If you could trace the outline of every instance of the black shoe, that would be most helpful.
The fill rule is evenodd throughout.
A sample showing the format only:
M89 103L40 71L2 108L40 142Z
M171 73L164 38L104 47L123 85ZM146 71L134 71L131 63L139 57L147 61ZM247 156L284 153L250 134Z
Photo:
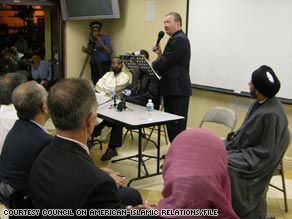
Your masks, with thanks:
M112 157L117 156L118 154L116 150L117 149L108 148L104 154L102 155L101 160L102 161L106 161L112 159Z
M267 216L266 219L276 219L276 217L274 216Z

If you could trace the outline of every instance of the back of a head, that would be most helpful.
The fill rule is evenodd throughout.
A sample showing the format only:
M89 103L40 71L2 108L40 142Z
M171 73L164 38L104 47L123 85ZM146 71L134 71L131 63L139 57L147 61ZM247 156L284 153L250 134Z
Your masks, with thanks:
M143 55L148 61L149 59L149 55L148 51L147 51L143 49L140 50L140 55Z
M0 91L1 89L0 96L0 105L8 105L12 103L11 97L12 99L12 94L15 88L21 84L27 81L26 77L23 74L19 73L6 73L6 74L1 76L0 79Z
M14 105L17 112L17 114L20 119L27 120L33 120L40 111L43 102L46 101L47 96L47 92L43 86L34 81L29 81L18 86L14 91L12 95L12 102Z
M73 78L65 79L58 82L51 88L48 97L48 103L47 103L50 116L56 128L60 130L76 130L80 128L86 117L89 113L95 110L96 111L97 106L97 102L93 85L89 80Z

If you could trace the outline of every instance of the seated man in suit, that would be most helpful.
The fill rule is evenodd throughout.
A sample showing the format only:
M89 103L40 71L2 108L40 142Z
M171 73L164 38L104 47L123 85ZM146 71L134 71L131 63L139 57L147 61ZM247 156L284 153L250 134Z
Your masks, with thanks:
M251 80L249 84L251 96L256 100L250 107L244 120L238 131L229 134L225 142L228 155L228 166L232 189L232 197L233 207L239 218L252 219L258 218L262 219L266 218L265 199L266 191L274 171L279 164L290 142L290 136L288 128L288 122L285 110L278 99L275 96L280 88L280 82L273 70L269 67L264 65L255 70L252 74Z
M136 72L133 72L132 77L132 82L127 88L131 90L131 95L127 96L126 97L126 101L129 102L144 106L146 106L148 99L152 99L153 103L154 103L155 109L159 109L160 102L160 98L158 94L158 79L153 75L149 75L149 73L147 73L145 69L140 69ZM148 62L149 60L149 52L143 49L142 50L136 51L135 54L143 56Z
M152 99L156 110L159 108L160 100L158 93L158 79L154 75L150 75L143 69L139 69L139 71L133 73L132 83L128 87L128 89L131 89L131 95L126 97L126 101L144 106L146 106L148 99ZM106 161L110 159L118 154L116 148L121 146L122 142L123 126L113 123L106 121L101 122L95 129L97 132L101 130L106 126L112 127L111 135L109 141L108 148L101 158L102 161ZM144 56L149 61L149 53L145 50L140 50L138 54Z
M2 187L4 186L11 189L9 196L3 197L10 200L10 207L15 208L31 208L31 204L27 198L24 202L24 197L30 194L28 183L29 173L34 161L38 155L44 148L47 145L51 142L53 138L44 128L45 123L49 118L46 102L47 96L47 92L44 87L33 81L20 84L14 91L12 96L12 100L19 118L9 132L5 140L2 152L0 156L0 176Z
M12 102L11 98L13 90L19 85L27 81L26 80L26 79L22 74L18 73L8 73L0 76L0 128L0 154L7 134L14 124L15 122L18 118L16 114L16 111Z
M40 154L34 163L30 175L30 187L34 201L36 207L42 209L100 209L122 209L126 207L121 202L120 196L115 182L109 174L97 167L96 167L89 154L89 149L87 145L87 140L91 134L95 125L97 110L97 102L93 86L90 81L83 79L70 78L57 82L51 89L48 96L48 107L51 118L56 128L57 134L53 140Z

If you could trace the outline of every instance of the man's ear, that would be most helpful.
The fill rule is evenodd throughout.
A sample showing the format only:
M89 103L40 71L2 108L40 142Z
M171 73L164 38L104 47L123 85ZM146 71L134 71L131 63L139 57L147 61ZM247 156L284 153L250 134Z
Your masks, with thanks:
M95 113L91 112L87 115L86 120L86 126L89 134L91 134L93 130L95 125L95 121L97 116Z
M43 101L43 103L41 105L41 109L44 113L48 114L48 112L47 101Z

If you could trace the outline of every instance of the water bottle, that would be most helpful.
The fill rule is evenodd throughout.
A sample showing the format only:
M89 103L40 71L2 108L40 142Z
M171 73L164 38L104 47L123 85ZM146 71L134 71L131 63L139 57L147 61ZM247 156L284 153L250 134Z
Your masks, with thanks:
M150 122L152 119L152 113L154 109L154 105L152 101L152 99L148 99L148 103L146 104L147 114L147 118Z
M115 89L113 88L111 88L109 95L111 98L114 98L115 94Z

